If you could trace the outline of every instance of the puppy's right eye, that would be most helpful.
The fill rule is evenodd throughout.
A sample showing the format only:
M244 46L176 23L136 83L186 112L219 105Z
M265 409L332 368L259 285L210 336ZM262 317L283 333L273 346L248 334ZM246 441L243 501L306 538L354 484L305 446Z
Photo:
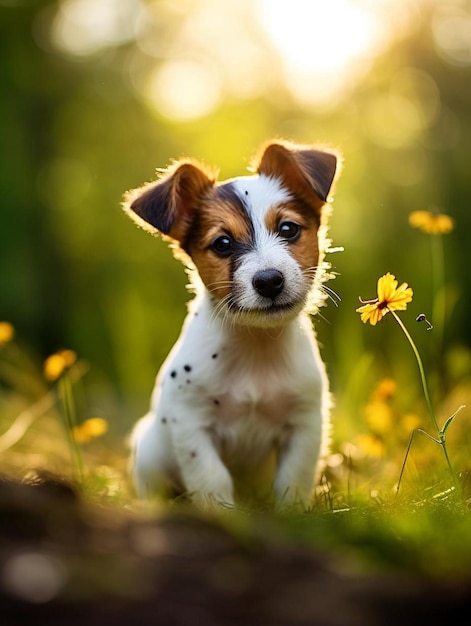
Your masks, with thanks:
M216 238L212 243L210 247L214 252L220 256L228 256L232 254L233 250L233 241L228 235L223 235Z

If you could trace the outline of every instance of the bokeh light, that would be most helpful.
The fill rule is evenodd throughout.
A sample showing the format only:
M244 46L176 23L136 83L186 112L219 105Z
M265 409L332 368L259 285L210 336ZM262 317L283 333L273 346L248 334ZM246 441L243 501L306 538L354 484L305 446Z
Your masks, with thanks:
M218 76L205 65L192 61L183 61L177 60L167 62L153 73L150 77L146 93L152 105L163 115L173 120L184 121L202 117L212 112L220 102L221 94L221 89Z
M332 0L328 2L298 0L288 3L278 0L227 0L223 3L214 0L174 3L163 0L145 3L140 0L104 0L97 4L90 0L63 0L52 22L51 41L58 51L73 58L80 59L99 54L110 47L135 41L143 57L131 63L131 82L149 106L167 118L182 121L196 119L210 114L221 103L222 96L249 99L284 91L301 106L321 109L336 107L367 74L374 59L386 49L395 38L404 36L411 27L414 8L404 0ZM464 18L449 12L436 17L437 42L447 50L447 33L462 26Z
M51 37L53 44L61 51L66 54L79 57L92 55L105 49L110 46L123 43L135 37L141 0L101 0L97 3L93 0L63 0L52 24Z
M442 2L436 7L433 18L433 34L439 52L450 62L456 65L471 65L471 7L469 2L458 2Z
M330 302L316 323L337 400L337 437L365 415L341 408L377 375L394 377L400 385L415 379L402 353L387 360L397 347L385 329L368 335L356 319L357 296L381 274L390 271L413 285L418 311L431 315L434 298L430 246L424 235L408 227L408 215L415 210L450 215L457 225L444 244L446 287L440 295L448 304L444 345L450 345L450 360L457 371L458 354L469 356L471 300L466 293L469 216L470 75L471 59L469 2L462 0L254 0L55 0L45 3L1 2L0 49L5 70L2 91L1 181L5 199L0 242L2 269L0 275L1 317L15 328L15 341L3 342L2 358L23 344L30 346L37 364L67 345L91 366L84 384L91 407L80 419L99 414L110 426L103 441L118 431L126 434L136 417L146 410L155 373L177 337L186 308L185 273L162 242L132 227L120 209L123 192L155 177L155 171L184 154L220 168L221 179L244 174L257 146L274 136L302 143L328 143L342 150L346 163L336 192L331 227L332 245L345 248L343 253L328 255L337 277L330 285L343 299L337 308ZM19 391L5 413L4 432L28 403ZM421 337L432 359L433 351L425 329ZM22 387L24 378L18 374L11 387ZM371 356L379 345L384 361Z

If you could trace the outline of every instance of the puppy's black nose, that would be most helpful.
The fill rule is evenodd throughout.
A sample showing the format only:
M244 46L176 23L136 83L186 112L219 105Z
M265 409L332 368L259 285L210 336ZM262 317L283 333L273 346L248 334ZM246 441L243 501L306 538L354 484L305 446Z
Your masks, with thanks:
M253 276L252 283L255 289L261 296L273 299L280 294L283 289L284 281L284 277L281 272L275 269L269 269L265 270L262 270L258 272Z

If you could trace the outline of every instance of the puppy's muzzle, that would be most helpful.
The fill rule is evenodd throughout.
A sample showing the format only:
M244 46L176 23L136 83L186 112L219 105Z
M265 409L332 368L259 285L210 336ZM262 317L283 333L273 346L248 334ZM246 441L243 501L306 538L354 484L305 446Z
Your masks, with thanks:
M259 270L253 277L252 282L254 288L259 295L273 300L283 291L284 283L284 276L279 270L273 269Z

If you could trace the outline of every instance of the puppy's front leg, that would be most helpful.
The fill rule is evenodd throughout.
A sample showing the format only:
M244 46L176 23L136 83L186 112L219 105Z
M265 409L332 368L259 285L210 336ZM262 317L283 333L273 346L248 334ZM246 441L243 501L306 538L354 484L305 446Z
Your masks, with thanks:
M274 487L276 498L278 502L286 504L301 504L306 507L309 503L311 498L321 446L322 428L320 417L319 423L294 427L289 438L281 449Z
M172 430L174 451L181 473L184 485L194 503L203 506L208 506L215 502L222 504L232 505L234 501L233 496L233 483L229 472L221 459L207 430L201 427L191 428L175 424Z

